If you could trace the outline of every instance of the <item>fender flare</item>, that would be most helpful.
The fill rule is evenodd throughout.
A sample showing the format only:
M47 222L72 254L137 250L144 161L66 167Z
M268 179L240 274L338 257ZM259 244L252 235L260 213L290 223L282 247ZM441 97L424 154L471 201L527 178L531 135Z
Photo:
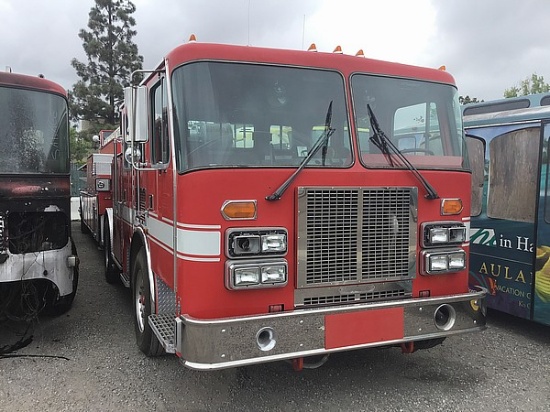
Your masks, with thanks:
M138 252L140 244L142 246L144 251L147 264L147 275L149 279L151 302L151 311L156 313L156 295L155 291L156 287L156 283L154 277L151 267L151 256L149 244L147 237L143 228L139 226L135 226L132 238L130 248L130 262L134 261L136 253Z

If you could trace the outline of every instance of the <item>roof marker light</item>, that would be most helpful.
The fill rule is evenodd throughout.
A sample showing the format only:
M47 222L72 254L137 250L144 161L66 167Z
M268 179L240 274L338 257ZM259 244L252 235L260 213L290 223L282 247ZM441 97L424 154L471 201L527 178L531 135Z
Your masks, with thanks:
M359 49L355 55L355 56L360 57L365 57L363 49Z
M446 67L447 66L443 65L439 67L438 70L445 71L446 71Z
M317 48L315 43L313 43L309 46L308 51L317 52Z
M342 52L343 54L342 49L340 45L337 45L333 51L333 53L342 54Z
M197 41L196 38L195 34L191 34L188 41L191 42L195 42Z

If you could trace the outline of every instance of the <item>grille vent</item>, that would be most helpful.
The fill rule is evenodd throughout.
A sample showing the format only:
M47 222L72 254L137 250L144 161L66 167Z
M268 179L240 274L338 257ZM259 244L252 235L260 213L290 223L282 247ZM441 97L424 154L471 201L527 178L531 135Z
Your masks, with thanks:
M417 189L413 187L353 188L300 188L298 199L298 288L306 288L311 286L398 281L408 280L414 277L415 271ZM343 295L338 299L344 299Z

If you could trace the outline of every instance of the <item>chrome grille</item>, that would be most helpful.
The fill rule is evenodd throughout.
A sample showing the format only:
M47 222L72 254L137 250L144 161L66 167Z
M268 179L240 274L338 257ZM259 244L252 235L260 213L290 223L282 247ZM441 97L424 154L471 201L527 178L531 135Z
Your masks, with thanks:
M411 236L410 229L410 216L411 192L409 188L381 189L362 190L363 199L362 232L362 277L369 279L383 279L408 276L409 266L409 244Z
M363 293L348 294L325 296L319 296L303 299L303 305L322 305L342 303L355 303L395 298L408 296L408 293L403 289L398 290Z
M411 280L415 276L416 220L417 189L413 187L360 188L356 187L330 188L314 188L298 188L298 288L364 283Z

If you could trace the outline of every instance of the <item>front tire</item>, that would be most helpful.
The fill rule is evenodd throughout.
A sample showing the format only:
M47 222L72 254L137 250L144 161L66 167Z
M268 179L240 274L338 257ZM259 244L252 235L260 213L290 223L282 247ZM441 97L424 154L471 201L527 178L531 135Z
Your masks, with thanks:
M135 326L136 342L140 350L147 356L160 356L164 351L157 338L154 334L148 322L148 317L152 314L150 285L147 268L147 264L144 251L142 246L138 252L134 263L132 267L132 294L134 306L134 322Z
M109 223L106 216L105 218L104 229L104 251L105 273L105 279L107 283L112 284L117 284L120 280L120 276L119 271L113 259L112 254L111 248L110 229Z

